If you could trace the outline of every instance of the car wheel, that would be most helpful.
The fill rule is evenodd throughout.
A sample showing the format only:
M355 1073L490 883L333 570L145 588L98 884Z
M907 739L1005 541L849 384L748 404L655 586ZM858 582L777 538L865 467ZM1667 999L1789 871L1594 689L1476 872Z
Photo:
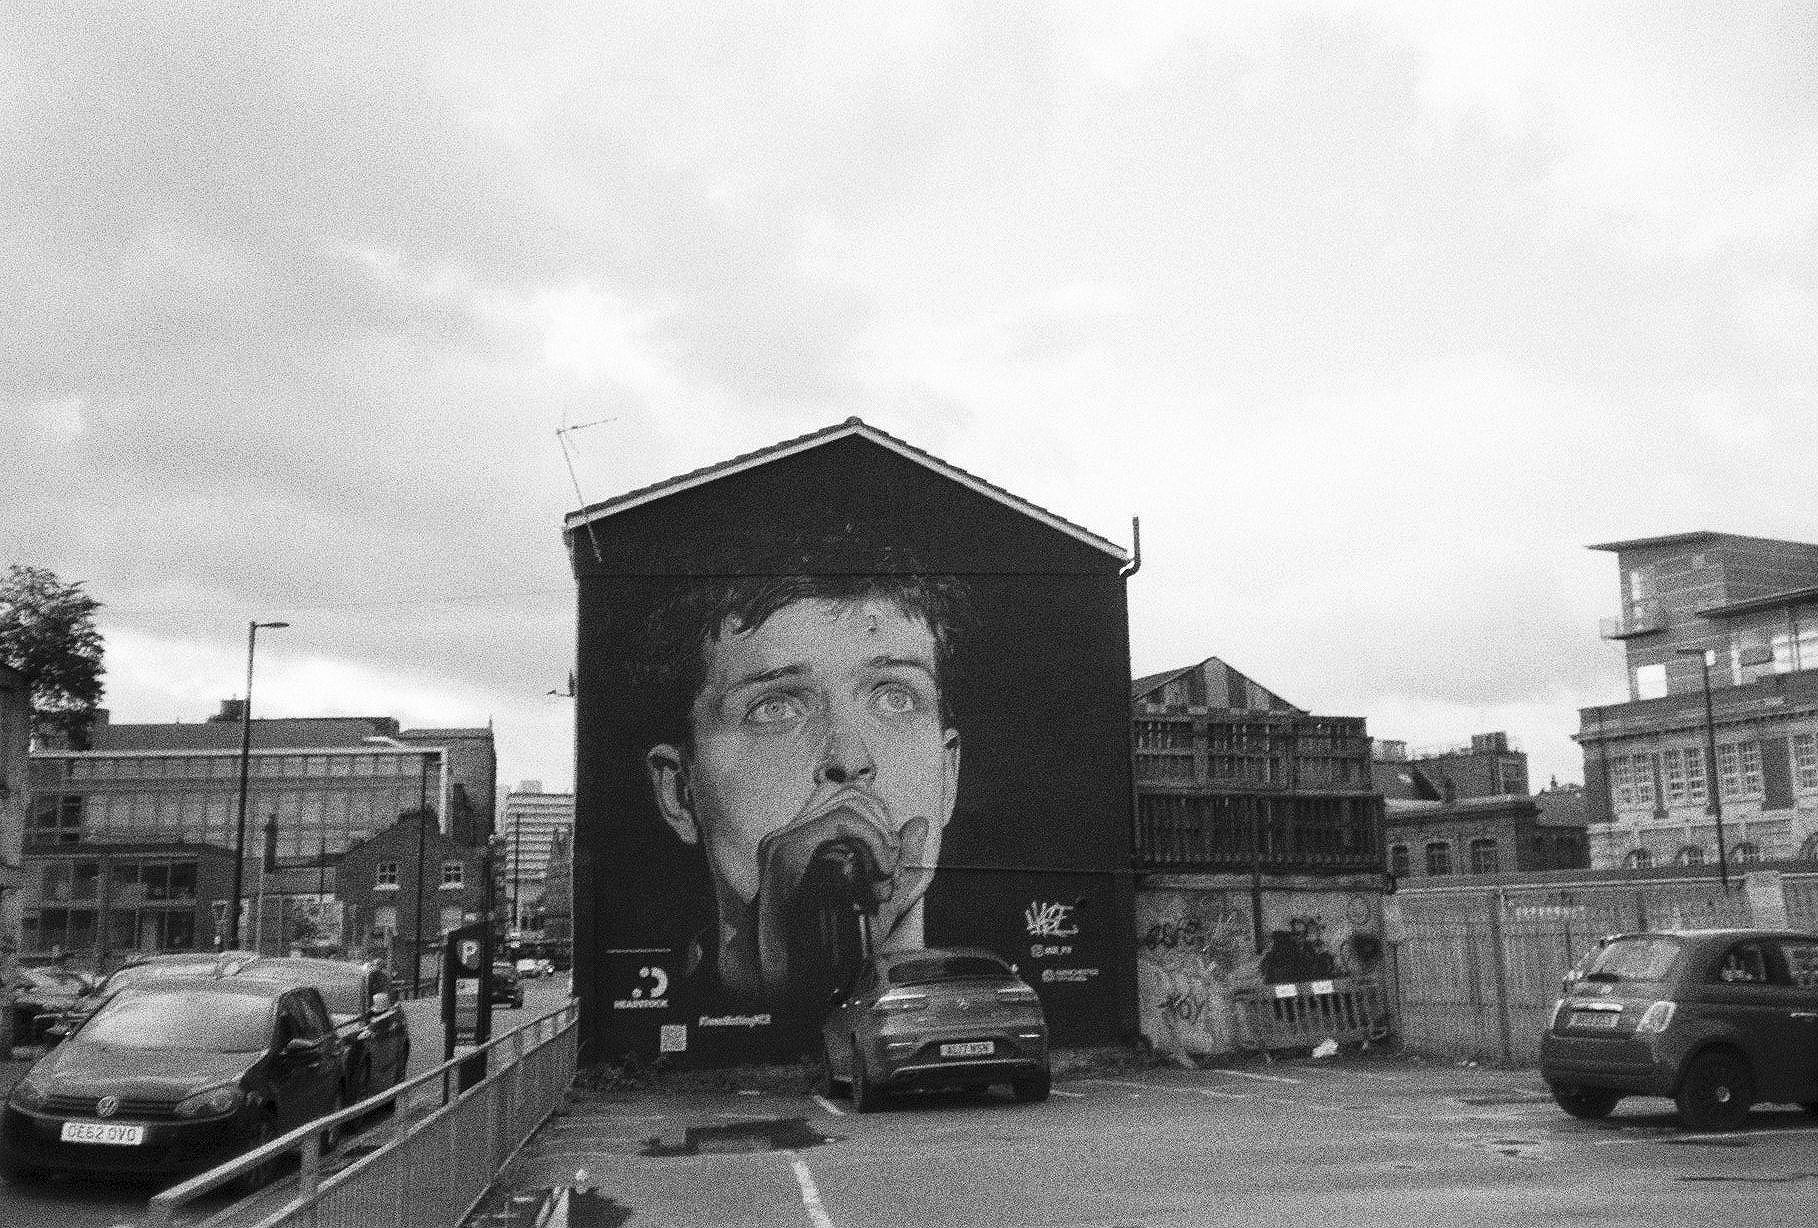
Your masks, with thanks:
M1682 1124L1691 1129L1706 1130L1731 1130L1739 1128L1745 1123L1755 1096L1751 1073L1747 1063L1737 1055L1723 1052L1707 1052L1698 1056L1688 1065L1675 1098Z
M1608 1117L1622 1097L1619 1093L1596 1088L1569 1088L1562 1087L1552 1089L1552 1095L1557 1105L1567 1113L1575 1118L1587 1120L1600 1120Z
M276 1178L280 1161L275 1157L259 1164L241 1174L234 1183L237 1192L243 1195L254 1194ZM251 1145L245 1150L249 1152L265 1145L277 1137L275 1129L269 1117L262 1112L255 1125Z
M1017 1100L1028 1103L1043 1102L1049 1098L1051 1085L1051 1072L1045 1069L1038 1074L1012 1081L1012 1089Z
M842 1081L835 1077L831 1048L823 1040L821 1068L819 1080L819 1090L822 1095L829 1098L839 1095L845 1090Z
M852 1103L856 1111L863 1113L877 1112L883 1105L883 1094L873 1081L864 1056L855 1042L851 1053L850 1082Z

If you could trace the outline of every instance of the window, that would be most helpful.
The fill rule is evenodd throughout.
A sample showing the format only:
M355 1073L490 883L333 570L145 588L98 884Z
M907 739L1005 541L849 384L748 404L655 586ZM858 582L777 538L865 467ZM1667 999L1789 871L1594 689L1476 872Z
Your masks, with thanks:
M442 864L441 889L459 889L464 887L464 863L457 860L445 860Z
M1675 750L1666 752L1662 758L1665 798L1667 805L1679 805L1685 803L1687 799L1685 761L1681 752Z
M1429 876L1446 876L1452 874L1451 845L1446 842L1433 842L1426 845L1426 871Z
M1612 793L1615 803L1619 807L1633 806L1635 798L1633 770L1630 758L1624 754L1611 758L1609 776Z
M1664 697L1667 693L1666 666L1662 663L1635 667L1635 682L1637 699L1644 700Z
M398 930L398 907L386 905L375 908L373 915L372 932L383 939L395 935Z
M1726 953L1715 974L1716 979L1724 983L1767 984L1768 976L1765 955L1760 944L1755 942L1739 944Z
M1704 850L1698 846L1685 846L1680 849L1675 858L1677 864L1684 866L1699 866L1705 864L1705 857Z
M1499 872L1499 854L1496 839L1485 838L1473 840L1470 845L1471 873L1476 874L1493 874Z
M395 861L387 860L376 863L375 888L380 890L395 889L399 888L399 864Z
M1757 863L1762 860L1759 846L1751 842L1743 842L1734 846L1732 850L1732 860L1741 864Z
M1653 861L1651 853L1645 849L1636 849L1628 853L1624 860L1624 868L1635 869L1651 868Z
M1718 747L1718 771L1720 796L1732 796L1740 791L1741 777L1739 749L1736 743L1723 744Z
M1681 751L1687 784L1687 802L1702 804L1707 801L1706 778L1707 752L1702 748Z
M1408 845L1402 844L1396 844L1391 846L1389 868L1392 875L1399 879L1405 879L1410 871L1410 858Z
M1818 734L1807 733L1795 735L1792 740L1795 786L1801 789L1818 789ZM1814 656L1814 666L1818 666L1818 655Z
M1635 801L1638 806L1653 807L1656 795L1653 765L1653 756L1649 754L1638 754L1632 757Z
M82 795L62 795L52 794L36 798L25 838L31 842L62 844L79 843L82 835L83 799Z
M1762 775L1759 744L1756 740L1738 744L1742 792L1746 794L1760 794L1762 790Z
M1818 943L1798 940L1782 940L1779 944L1792 982L1799 987L1810 989L1818 987Z
M456 928L462 924L464 917L463 909L458 905L448 905L442 907L440 911L440 928L443 933Z

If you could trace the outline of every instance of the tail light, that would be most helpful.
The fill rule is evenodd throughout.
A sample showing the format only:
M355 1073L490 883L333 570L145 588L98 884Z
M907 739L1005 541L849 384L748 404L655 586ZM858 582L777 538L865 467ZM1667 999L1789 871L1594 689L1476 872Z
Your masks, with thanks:
M1560 1026L1567 1004L1567 999L1562 997L1556 1000L1551 1016L1550 1027L1556 1031Z
M1669 1000L1654 1001L1644 1013L1635 1028L1635 1035L1641 1035L1665 1032L1670 1025L1676 1011L1676 1003Z
M1038 996L1033 989L1025 985L997 989L997 997L1000 1003L1015 1004L1035 1004L1038 1000Z
M887 1014L920 1010L927 1006L928 998L926 994L892 990L880 996L872 1007L875 1012Z

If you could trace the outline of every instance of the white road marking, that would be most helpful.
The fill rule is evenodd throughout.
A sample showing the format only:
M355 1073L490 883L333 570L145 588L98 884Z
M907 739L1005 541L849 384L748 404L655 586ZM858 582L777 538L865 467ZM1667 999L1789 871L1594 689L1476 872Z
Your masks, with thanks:
M819 1094L814 1094L810 1097L828 1113L838 1116L846 1115L844 1110L839 1107L826 1097Z
M836 1228L824 1208L819 1190L805 1162L798 1153L790 1150L787 1154L794 1174L799 1186L810 1224L815 1228Z
M1051 1095L1069 1098L1085 1098L1084 1093L1055 1089L1051 1089Z
M1210 1073L1221 1074L1258 1080L1292 1084L1303 1084L1304 1080L1226 1068L1210 1068Z

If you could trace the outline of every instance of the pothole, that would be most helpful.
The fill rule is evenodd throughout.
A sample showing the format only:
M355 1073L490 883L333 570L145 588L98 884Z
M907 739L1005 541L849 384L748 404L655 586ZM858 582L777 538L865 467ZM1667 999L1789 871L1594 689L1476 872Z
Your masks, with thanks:
M653 1157L803 1149L818 1146L834 1140L808 1126L804 1117L745 1120L722 1125L687 1127L679 1140L669 1136L649 1138L638 1154Z

